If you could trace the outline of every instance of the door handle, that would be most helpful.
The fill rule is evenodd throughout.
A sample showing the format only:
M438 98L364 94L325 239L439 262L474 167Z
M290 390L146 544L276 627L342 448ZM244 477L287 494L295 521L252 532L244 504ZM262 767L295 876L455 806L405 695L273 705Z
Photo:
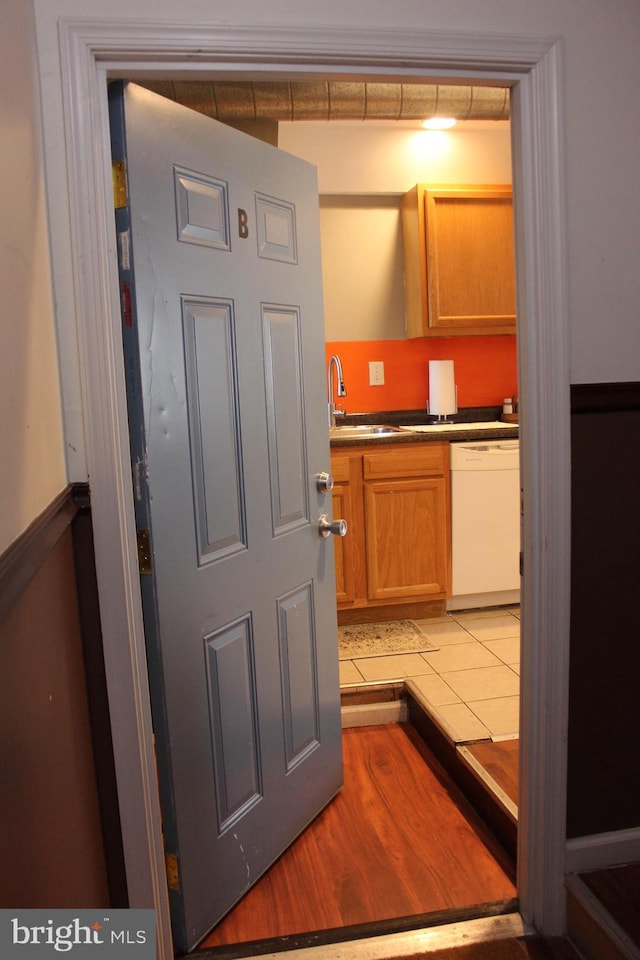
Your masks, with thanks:
M330 535L344 537L347 532L347 522L343 519L338 519L331 521L327 514L322 514L319 518L319 530L321 537L326 538L330 536Z

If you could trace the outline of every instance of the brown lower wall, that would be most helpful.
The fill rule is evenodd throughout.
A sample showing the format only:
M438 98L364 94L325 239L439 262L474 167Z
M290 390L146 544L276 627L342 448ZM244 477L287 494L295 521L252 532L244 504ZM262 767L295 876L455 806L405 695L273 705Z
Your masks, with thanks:
M640 603L638 599L640 577L640 384L579 385L572 389L572 501L571 628L567 824L569 838L639 827L640 766L636 760L640 754Z
M79 603L76 570L77 549L74 525L79 521L71 490L65 492L0 560L0 717L2 774L0 778L0 849L3 868L0 872L0 907L93 907L114 905L105 847L104 818L101 811L87 684L85 647Z

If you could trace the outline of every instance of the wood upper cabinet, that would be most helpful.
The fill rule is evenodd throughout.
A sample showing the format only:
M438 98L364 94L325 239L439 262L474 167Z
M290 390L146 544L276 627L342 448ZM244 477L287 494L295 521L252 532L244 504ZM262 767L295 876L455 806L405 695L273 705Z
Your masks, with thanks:
M402 222L404 253L407 337L502 334L515 334L516 308L514 237L511 186L469 186L433 187L418 184L402 198Z
M342 448L332 454L332 471L334 478L334 516L343 516L350 525L347 535L336 547L336 590L339 610L442 600L450 594L451 570L449 443L424 443Z

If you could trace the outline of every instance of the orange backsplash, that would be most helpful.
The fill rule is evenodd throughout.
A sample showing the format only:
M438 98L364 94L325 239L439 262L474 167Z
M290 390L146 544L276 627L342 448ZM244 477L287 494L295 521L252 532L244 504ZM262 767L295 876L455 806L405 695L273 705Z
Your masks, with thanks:
M326 347L326 362L334 352L341 358L348 396L340 401L348 414L381 411L426 409L428 397L428 360L453 359L458 393L458 408L501 405L504 397L517 396L517 349L515 336L462 337L430 339L424 338L403 340L327 342ZM369 361L383 361L385 384L376 386L369 386Z

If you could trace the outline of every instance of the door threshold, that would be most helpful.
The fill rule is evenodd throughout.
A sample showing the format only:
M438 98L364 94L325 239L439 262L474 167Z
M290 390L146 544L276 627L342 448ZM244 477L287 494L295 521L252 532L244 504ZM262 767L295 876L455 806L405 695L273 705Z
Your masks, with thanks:
M519 937L532 934L533 930L525 925L518 911L518 901L514 899L467 908L441 911L412 917L320 931L293 936L193 951L189 956L197 960L239 960L243 958L262 958L266 960L275 960L286 953L286 960L337 960L338 955L341 960L394 960L462 945Z

